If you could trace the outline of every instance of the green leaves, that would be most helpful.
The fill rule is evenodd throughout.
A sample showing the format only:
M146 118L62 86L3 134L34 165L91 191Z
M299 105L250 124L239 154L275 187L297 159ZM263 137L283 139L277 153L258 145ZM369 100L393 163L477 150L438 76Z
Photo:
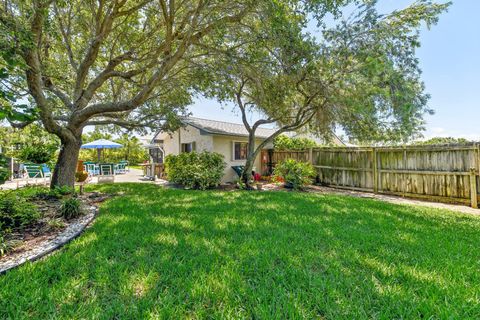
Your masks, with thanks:
M330 88L330 106L335 116L336 125L343 128L347 135L353 140L366 142L381 141L404 141L418 136L424 127L423 115L434 112L427 106L429 95L425 93L424 85L421 79L421 73L415 51L419 44L419 28L424 23L430 25L438 21L438 15L445 11L449 4L440 5L425 1L419 1L405 9L396 11L388 15L381 15L377 12L374 4L367 5L350 20L342 22L336 27L324 32L326 49L329 53L331 64L324 67L336 75L337 80Z
M305 150L305 149L318 146L316 142L307 138L291 138L285 135L279 135L279 136L275 138L273 144L275 149L278 150Z
M4 154L0 154L0 184L2 184L10 177L10 173L9 162L5 155Z
M276 165L274 171L274 179L284 181L287 186L291 187L296 190L302 189L306 186L312 184L314 176L316 176L316 172L313 166L309 163L302 162L292 159L287 159L282 162Z
M199 189L204 190L218 186L224 174L225 164L223 155L213 152L208 152L204 151L199 153L196 152L184 153L177 155L170 154L165 159L165 168L168 180L181 185L188 189Z
M25 99L19 99L23 92L16 87L22 80L22 75L17 74L23 65L20 58L11 47L5 43L6 39L3 39L0 43L0 120L7 120L12 123L31 122L37 117L37 110L29 104L25 103ZM4 32L0 32L0 35L4 35Z

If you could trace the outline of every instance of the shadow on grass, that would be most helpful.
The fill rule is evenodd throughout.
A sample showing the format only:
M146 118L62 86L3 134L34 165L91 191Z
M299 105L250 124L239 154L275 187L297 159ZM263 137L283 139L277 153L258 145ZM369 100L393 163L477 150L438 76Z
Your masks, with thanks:
M233 192L164 190L152 185L141 184L97 185L96 190L118 194L101 206L100 215L92 228L60 252L40 262L23 267L0 278L0 317L67 318L179 318L395 318L444 317L463 318L479 316L479 235L480 219L432 209L401 206L357 198L278 192Z

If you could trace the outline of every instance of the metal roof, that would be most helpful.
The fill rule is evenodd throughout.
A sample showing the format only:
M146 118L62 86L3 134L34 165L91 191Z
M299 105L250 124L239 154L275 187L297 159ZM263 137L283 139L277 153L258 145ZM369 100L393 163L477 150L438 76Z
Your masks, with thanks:
M184 123L192 126L207 133L211 134L215 134L235 136L243 136L248 137L248 132L243 124L239 124L221 121L204 119L198 118L190 117L183 120ZM276 129L270 128L266 128L258 127L254 135L259 138L266 138L275 133Z
M183 118L182 122L186 125L190 125L198 129L202 132L208 134L248 137L248 132L243 124L214 120L191 117ZM255 133L256 138L265 139L275 133L277 129L272 128L258 127ZM310 134L299 134L295 132L287 132L283 134L292 137L303 137L315 140L316 142L320 144L324 143L323 139L314 136ZM345 145L334 133L332 142L336 145ZM153 137L155 139L160 132L159 132Z

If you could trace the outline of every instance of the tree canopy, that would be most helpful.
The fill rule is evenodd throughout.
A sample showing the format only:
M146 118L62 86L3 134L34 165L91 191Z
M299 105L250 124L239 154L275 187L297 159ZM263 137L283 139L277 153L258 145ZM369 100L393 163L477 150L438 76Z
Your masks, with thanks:
M280 135L274 139L273 143L274 149L279 150L304 150L310 148L319 146L315 141L307 138L297 137L290 137L286 135Z
M16 65L8 70L8 77L1 77L2 88L13 90L15 100L27 91L26 99L38 112L37 116L46 130L60 138L61 148L51 185L72 185L83 129L86 125L118 125L132 130L163 126L168 129L179 125L178 117L186 114L193 95L200 93L235 102L243 114L249 110L257 110L265 115L265 119L250 125L244 120L246 126L253 134L259 125L273 122L281 129L272 139L283 132L305 127L326 136L337 126L342 127L348 136L366 139L400 139L413 135L423 127L422 115L429 110L414 50L419 46L418 33L420 23L433 24L449 5L420 0L407 8L383 16L375 10L375 1L345 0L217 0L213 1L191 0L116 0L106 1L4 0L0 10L0 24L2 28L2 51L9 53ZM316 39L304 32L309 19L316 19L322 37ZM341 17L342 8L349 4L359 9L348 20ZM16 125L20 126L32 120L16 118ZM326 22L327 15L335 21L333 26Z
M249 23L243 28L238 29L233 39L218 46L213 61L206 61L199 66L198 73L203 76L203 89L210 96L222 101L232 101L241 113L243 122L250 136L249 150L243 178L247 182L253 161L263 147L284 132L300 130L306 130L317 133L328 139L337 128L342 128L347 137L363 141L405 141L414 137L424 128L424 114L433 112L427 107L428 97L420 77L421 72L415 53L419 45L419 29L422 24L429 26L436 23L440 14L447 9L449 4L436 4L429 1L418 1L404 9L381 15L377 10L375 1L367 1L356 8L351 16L344 18L335 11L334 23L329 24L317 16L321 36L318 40L306 33L304 27L308 18L293 7L274 2L264 11L258 23ZM254 145L256 128L266 124L274 125L279 129L257 146ZM264 116L251 124L248 120L248 114L254 111Z
M190 63L204 54L195 49L222 36L225 32L253 10L256 1L203 1L199 0L183 1L125 0L97 1L5 0L0 9L0 22L3 30L5 50L10 50L21 59L23 68L12 76L22 82L20 88L28 88L28 93L38 109L38 116L46 130L60 138L62 145L51 185L72 185L83 129L86 125L99 125L114 124L130 128L144 128L149 125L158 127L162 123L172 124L176 121L168 121L183 113L191 98L192 78L188 76Z
M429 139L421 141L417 141L412 144L417 145L441 145L454 144L461 145L470 144L474 142L464 138L446 137L434 137Z

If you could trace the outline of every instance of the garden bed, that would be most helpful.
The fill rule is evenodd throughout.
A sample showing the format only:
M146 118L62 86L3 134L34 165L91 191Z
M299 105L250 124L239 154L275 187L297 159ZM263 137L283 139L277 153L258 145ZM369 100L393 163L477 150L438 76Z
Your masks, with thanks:
M0 257L0 274L27 261L35 260L56 249L78 235L94 218L96 211L96 204L104 200L106 196L96 193L90 193L79 196L56 190L52 191L42 187L26 187L28 188L12 191L7 191L0 194L0 217L0 243L2 251ZM73 202L78 205L78 213L72 215L65 211L64 205Z

